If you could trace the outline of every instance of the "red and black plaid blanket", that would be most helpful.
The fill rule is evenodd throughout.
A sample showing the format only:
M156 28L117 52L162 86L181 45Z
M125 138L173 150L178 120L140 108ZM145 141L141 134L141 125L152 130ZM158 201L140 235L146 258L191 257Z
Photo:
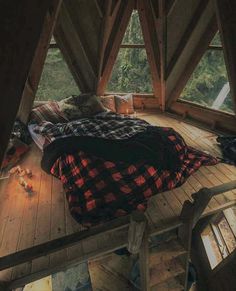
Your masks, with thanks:
M62 181L66 194L72 216L80 223L87 225L93 225L117 217L125 215L136 209L145 211L148 199L152 196L165 191L170 190L183 184L189 176L197 170L203 165L213 165L217 163L217 159L186 145L182 137L171 128L161 128L167 137L173 149L178 152L180 163L175 171L161 169L143 160L131 163L105 160L97 157L79 149L70 154L62 154L56 161L51 168L51 173Z

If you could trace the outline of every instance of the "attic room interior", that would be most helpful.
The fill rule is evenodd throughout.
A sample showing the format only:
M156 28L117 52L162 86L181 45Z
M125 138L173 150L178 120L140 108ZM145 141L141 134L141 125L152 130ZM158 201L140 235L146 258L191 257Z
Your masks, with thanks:
M236 284L236 68L236 2L231 0L95 0L15 0L1 1L0 18L0 50L0 88L2 104L0 110L0 291L80 291L91 290L194 291L234 291Z

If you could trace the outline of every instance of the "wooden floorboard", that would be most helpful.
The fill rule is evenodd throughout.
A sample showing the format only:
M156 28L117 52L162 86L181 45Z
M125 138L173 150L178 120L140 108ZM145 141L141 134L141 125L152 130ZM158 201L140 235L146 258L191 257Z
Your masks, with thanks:
M22 168L30 168L33 172L32 182L34 189L33 195L29 196L19 184L17 178L12 177L7 180L0 181L0 257L41 243L61 237L84 229L71 218L67 203L60 181L44 173L40 167L41 152L34 145L32 149L22 162ZM179 188L157 195L149 200L146 214L151 229L158 229L180 224L179 217L185 199L193 200L190 195L203 187L210 187L222 184L236 179L236 167L224 164L219 164L211 167L202 167L188 179L186 183ZM124 243L124 234L118 232L113 234L109 233L98 239L92 238L69 248L15 267L4 271L0 272L0 280L16 280L14 287L47 274L46 268L55 272L67 266L76 264L78 257L80 261L95 254L101 249L104 253L116 247L118 242ZM180 120L174 119L167 115L152 113L140 113L139 116L154 125L171 127L178 131L184 138L187 144L216 156L220 156L220 151L216 144L214 133L197 128ZM235 204L236 198L236 189L213 198L203 215L210 214Z

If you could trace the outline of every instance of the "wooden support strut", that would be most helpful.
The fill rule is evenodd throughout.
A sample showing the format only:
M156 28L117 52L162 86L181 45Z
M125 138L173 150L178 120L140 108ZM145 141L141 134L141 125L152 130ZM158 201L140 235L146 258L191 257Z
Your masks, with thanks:
M236 180L231 182L210 188L203 188L198 191L192 195L194 200L192 204L190 201L185 201L182 210L180 217L181 221L183 221L183 225L179 228L178 235L183 245L187 251L187 254L183 262L185 266L185 290L187 290L188 272L190 256L192 236L192 230L196 225L199 219L206 208L212 197L231 190L236 188Z
M128 234L128 246L127 248L130 253L135 254L139 253L143 238L145 229L147 223L146 218L143 212L137 211L133 211L130 218L130 222Z

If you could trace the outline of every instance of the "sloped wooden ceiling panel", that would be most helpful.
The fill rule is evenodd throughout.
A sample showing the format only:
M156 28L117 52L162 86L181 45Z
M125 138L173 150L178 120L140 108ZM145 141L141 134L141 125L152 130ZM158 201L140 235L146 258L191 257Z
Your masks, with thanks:
M43 69L44 64L47 54L48 49L58 14L62 0L53 0L50 7L50 11L48 11L44 21L43 27L38 44L31 67L23 93L21 103L18 112L17 116L22 122L27 123L29 115L31 111L36 93L38 88L39 83Z
M0 88L1 96L0 119L0 165L1 165L8 142L13 124L20 104L23 92L39 40L40 36L47 13L52 5L52 1L46 0L36 0L38 1L25 0L19 1L17 0L11 1L1 1L0 18L0 34L1 38L0 55L1 64L0 67Z
M98 69L99 43L103 13L103 7L99 2L92 0L64 0L61 7L54 33L55 39L63 54L71 70L74 77L82 92L89 92L94 91L97 83Z
M170 107L173 101L177 100L186 84L193 71L203 55L212 39L217 31L217 26L213 2L209 0L186 1L178 0L168 17L167 26L167 48L170 46L171 48L167 50L166 71L166 97L167 107ZM187 22L182 25L181 31L178 32L177 25L173 25L178 23L178 13L185 10L187 11L191 9L191 16L183 17L182 20ZM169 38L175 34L175 30L178 36L174 42ZM170 19L171 15L176 17L174 23L170 24ZM191 3L195 9L188 7L188 3ZM179 6L183 5L182 8ZM175 13L176 10L177 16Z
M155 97L159 97L161 100L161 72L160 51L158 35L158 28L159 6L155 2L155 5L153 1L149 1L137 0L137 7L139 15L145 46L147 54L148 61L150 66L152 79L153 89ZM161 101L160 104L161 106Z

